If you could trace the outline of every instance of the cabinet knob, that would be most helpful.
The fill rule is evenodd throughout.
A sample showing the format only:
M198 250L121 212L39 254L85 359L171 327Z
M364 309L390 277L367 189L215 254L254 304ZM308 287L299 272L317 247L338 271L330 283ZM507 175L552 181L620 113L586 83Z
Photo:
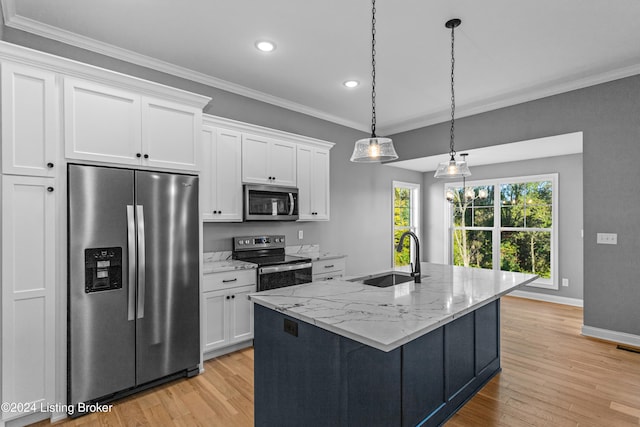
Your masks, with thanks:
M218 214L222 214L222 211L220 210L219 209Z
M234 299L235 297L235 295L232 295L231 298Z
M136 153L136 157L139 158L142 156L141 153Z
M144 154L143 158L144 157L146 159L150 158L149 157L149 155L148 154Z
M228 301L230 298L230 296L227 295L226 298Z
M54 167L54 163L49 162L48 164L47 162L47 167L51 169L52 168Z
M52 187L47 187L47 191L49 192L53 192L54 190L54 188Z

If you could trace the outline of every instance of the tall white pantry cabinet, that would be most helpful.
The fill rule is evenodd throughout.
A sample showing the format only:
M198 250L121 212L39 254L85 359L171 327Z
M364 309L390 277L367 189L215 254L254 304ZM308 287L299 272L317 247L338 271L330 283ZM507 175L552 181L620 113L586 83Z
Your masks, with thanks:
M1 165L1 278L1 401L11 404L1 412L0 426L11 420L27 423L50 417L54 420L64 417L64 412L50 413L52 406L66 404L66 318L67 296L66 163L70 162L125 167L135 166L199 173L202 110L209 98L9 44L0 41Z
M17 405L26 404L37 407L55 400L56 302L57 266L62 258L58 258L56 213L58 200L58 160L59 122L57 113L58 89L55 73L3 61L1 65L2 149L2 218L1 222L2 244L2 402ZM16 406L3 409L2 422L22 415L23 408Z

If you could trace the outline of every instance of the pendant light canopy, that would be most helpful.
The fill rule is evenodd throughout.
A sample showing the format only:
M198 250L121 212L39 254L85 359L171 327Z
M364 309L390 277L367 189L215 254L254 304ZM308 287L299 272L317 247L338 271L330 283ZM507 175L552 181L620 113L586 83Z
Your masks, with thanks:
M454 30L461 24L461 20L456 18L450 20L445 23L445 27L451 29L451 115L450 138L450 160L439 164L434 176L437 178L458 178L472 175L464 158L460 161L456 161L455 157L456 153L454 146L455 108L454 72L455 60L454 49L455 43Z
M355 144L353 153L350 160L353 162L368 163L380 162L394 160L398 158L396 151L390 138L376 136L375 130L376 126L376 74L375 67L376 63L375 58L376 53L375 46L376 42L375 37L376 32L375 27L376 21L375 17L376 9L375 4L377 0L372 0L372 29L371 33L372 37L371 53L372 57L372 108L371 137L358 140Z

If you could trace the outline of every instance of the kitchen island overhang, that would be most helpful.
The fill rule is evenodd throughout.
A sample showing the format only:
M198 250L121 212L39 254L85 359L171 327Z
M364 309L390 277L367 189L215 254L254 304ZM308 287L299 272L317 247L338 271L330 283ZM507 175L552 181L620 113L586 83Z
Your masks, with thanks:
M344 281L319 282L258 293L249 296L255 303L255 425L399 425L440 425L500 370L499 349L499 298L515 289L536 279L535 275L422 263L423 280L421 284L408 283L382 288Z

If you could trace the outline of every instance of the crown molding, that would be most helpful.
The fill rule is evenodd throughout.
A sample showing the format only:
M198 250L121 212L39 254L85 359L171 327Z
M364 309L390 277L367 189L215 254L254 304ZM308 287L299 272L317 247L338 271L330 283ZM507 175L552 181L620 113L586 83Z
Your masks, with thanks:
M588 76L576 75L553 82L542 82L534 86L517 91L461 105L456 105L456 118L460 118L474 115L527 102L600 84L640 74L640 64L634 64L604 71ZM444 122L450 120L450 110L445 110L416 117L398 123L381 126L381 134L392 135Z
M335 143L306 136L270 128L226 118L207 114L203 114L203 125L209 125L215 127L220 127L242 133L249 133L253 135L277 139L298 144L302 144L331 149Z
M369 131L368 125L344 118L237 84L118 47L51 26L16 14L15 0L0 0L6 26L51 39L80 48L213 87L340 125L365 132ZM541 82L536 85L517 91L498 95L491 98L474 101L456 106L456 117L461 118L515 105L635 75L640 73L640 64L633 64L587 76L579 74L553 82ZM444 122L450 119L449 109L412 117L406 120L386 124L378 123L379 134L389 136Z
M45 24L31 19L20 16L15 13L15 0L2 0L3 11L6 26L97 53L196 82L200 83L263 102L324 120L362 131L368 131L367 126L357 122L349 120L294 102L243 86L180 66L124 49Z
M36 67L58 73L121 88L125 90L135 91L145 96L158 97L202 109L211 101L210 97L201 95L153 82L91 65L35 50L3 41L0 41L0 59Z

